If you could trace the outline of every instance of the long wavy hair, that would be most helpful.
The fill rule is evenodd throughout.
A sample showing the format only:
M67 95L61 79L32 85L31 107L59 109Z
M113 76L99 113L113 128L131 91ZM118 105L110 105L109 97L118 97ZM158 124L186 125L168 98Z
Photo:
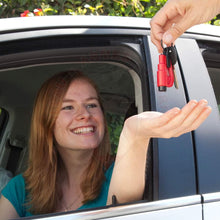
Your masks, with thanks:
M66 171L61 158L55 146L54 131L55 122L60 111L63 99L72 81L79 79L87 80L96 90L101 107L104 115L104 110L98 90L95 84L87 77L79 71L66 71L55 75L44 83L38 93L35 102L32 117L29 144L29 156L28 167L24 174L26 188L28 195L27 205L32 214L42 214L54 212L57 207L58 203L62 197L60 185L60 176L66 175ZM84 197L83 203L93 200L99 195L104 178L105 169L109 166L111 160L110 151L110 144L106 119L105 122L105 132L104 137L100 145L95 149L91 160L85 172L80 186Z

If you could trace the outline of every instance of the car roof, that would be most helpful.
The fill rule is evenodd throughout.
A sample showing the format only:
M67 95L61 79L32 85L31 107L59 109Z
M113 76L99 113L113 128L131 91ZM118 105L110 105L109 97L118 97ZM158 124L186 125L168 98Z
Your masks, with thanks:
M68 28L73 27L80 28L116 28L139 29L144 29L150 30L150 18L130 17L108 16L103 16L79 15L75 16L69 15L57 15L53 16L42 16L24 17L8 18L0 19L0 33L13 32L18 32L28 30L54 28ZM186 33L188 33L220 37L220 26L216 26L208 24L200 24L202 25L197 25L187 30Z
M121 27L126 28L133 28L150 29L150 19L145 18L127 17L105 16L92 16L86 15L82 16L60 15L54 16L46 16L24 17L12 18L0 19L0 31L6 31L17 30L46 28L50 27L54 28L63 27L90 27L117 28Z

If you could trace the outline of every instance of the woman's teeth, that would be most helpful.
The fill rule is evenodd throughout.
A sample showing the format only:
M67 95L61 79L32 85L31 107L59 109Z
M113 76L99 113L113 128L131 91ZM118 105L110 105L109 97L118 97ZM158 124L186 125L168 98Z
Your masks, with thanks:
M90 133L94 131L94 128L92 127L85 127L83 128L78 128L73 131L75 134L83 134Z

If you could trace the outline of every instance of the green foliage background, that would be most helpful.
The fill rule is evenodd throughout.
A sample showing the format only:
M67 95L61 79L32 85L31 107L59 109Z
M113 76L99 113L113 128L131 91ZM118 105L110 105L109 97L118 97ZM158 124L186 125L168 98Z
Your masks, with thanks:
M0 18L19 17L21 13L28 9L31 13L35 9L40 7L43 11L43 15L101 15L120 16L143 17L153 17L158 10L165 4L166 0L0 0ZM220 16L217 17L208 23L212 23L210 24L220 25Z
M20 16L21 13L26 10L32 11L36 8L42 8L45 15L49 15L53 14L60 15L86 15L90 14L97 15L123 16L151 17L155 14L155 12L161 8L165 4L166 0L120 0L67 0L0 0L0 17L4 18L9 17L15 17Z

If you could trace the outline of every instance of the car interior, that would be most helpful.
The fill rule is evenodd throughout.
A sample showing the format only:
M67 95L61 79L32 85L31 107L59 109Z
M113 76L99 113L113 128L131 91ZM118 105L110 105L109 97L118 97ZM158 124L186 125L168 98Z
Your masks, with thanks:
M98 47L93 45L89 47L85 44L84 46L74 44L72 49L69 45L63 45L67 41L63 41L62 45L56 45L53 40L47 39L48 44L43 44L37 40L37 43L32 40L26 42L22 41L18 43L12 42L4 47L0 43L0 48L2 48L2 56L0 56L0 169L0 191L11 177L21 173L27 168L29 130L31 119L32 109L36 94L43 82L58 72L69 70L79 70L89 77L95 82L99 89L103 103L108 124L111 143L113 153L117 152L117 146L121 129L126 118L143 111L143 100L141 74L143 74L143 69L139 64L140 60L135 51L130 49L127 45L118 45ZM152 169L150 159L147 164L148 170ZM3 175L8 178L3 180ZM151 185L148 180L147 185ZM149 194L143 198L148 197Z
M216 68L210 67L208 69L210 77L212 83L216 98L219 110L220 113L220 87L219 89L220 81L220 68Z
M1 166L12 172L15 175L25 170L28 147L29 128L31 120L31 116L32 108L36 93L39 89L42 83L48 78L54 74L64 70L80 70L96 82L100 91L109 124L109 131L114 133L114 129L118 129L119 135L124 119L131 113L136 111L135 96L135 86L132 77L133 72L119 65L112 63L87 63L79 64L76 63L72 64L59 64L35 66L31 66L23 68L6 70L0 73L0 84L1 92L0 96L1 108L1 150ZM113 145L116 145L116 137L112 137Z

